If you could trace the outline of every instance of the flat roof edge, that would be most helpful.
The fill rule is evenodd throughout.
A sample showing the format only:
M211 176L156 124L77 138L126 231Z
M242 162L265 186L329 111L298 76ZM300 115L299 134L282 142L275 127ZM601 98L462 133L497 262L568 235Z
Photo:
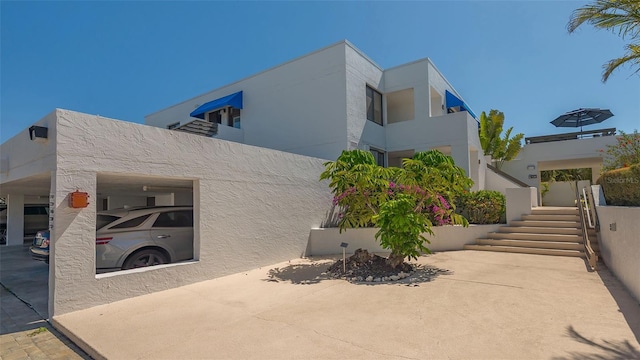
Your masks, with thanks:
M194 96L175 104L157 111L148 114L144 116L145 118L159 113L178 106L188 102L196 98L210 94L225 88L239 83L289 64L313 55L339 45L345 44L351 47L355 50L361 52L358 50L345 39L339 41L326 46L303 55L294 58L251 75L245 77L235 81L216 88L201 94Z

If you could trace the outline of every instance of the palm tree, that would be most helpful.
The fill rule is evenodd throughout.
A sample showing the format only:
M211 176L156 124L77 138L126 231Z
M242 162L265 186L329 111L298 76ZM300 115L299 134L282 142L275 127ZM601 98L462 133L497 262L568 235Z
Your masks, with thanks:
M593 3L585 6L574 11L567 26L568 31L572 33L585 22L590 24L599 29L605 29L616 33L624 39L629 38L633 41L625 46L625 52L624 56L611 60L602 66L604 69L601 81L606 82L613 71L623 64L629 64L633 67L637 65L638 69L633 73L638 73L640 69L640 0L597 0Z
M504 122L504 113L494 109L491 109L488 115L484 112L481 113L480 120L479 136L482 148L485 155L490 155L496 167L500 169L505 161L509 161L515 158L521 149L521 141L525 134L519 133L511 137L513 127L508 128L501 139Z

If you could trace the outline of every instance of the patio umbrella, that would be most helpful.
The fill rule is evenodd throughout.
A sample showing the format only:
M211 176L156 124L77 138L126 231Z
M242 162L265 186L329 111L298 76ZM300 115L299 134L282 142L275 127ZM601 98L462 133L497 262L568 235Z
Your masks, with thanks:
M606 109L592 108L582 108L568 112L558 117L550 123L558 127L580 127L582 133L582 127L588 125L599 123L613 116L610 110Z

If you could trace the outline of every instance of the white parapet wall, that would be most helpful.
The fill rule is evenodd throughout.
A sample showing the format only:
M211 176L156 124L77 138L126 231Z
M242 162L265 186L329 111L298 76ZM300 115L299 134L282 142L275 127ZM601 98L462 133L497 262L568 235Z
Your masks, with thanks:
M527 188L506 188L506 217L507 223L516 220L520 220L523 215L531 214L533 208L538 206L537 188L533 187Z
M634 297L640 302L640 224L640 207L634 207L612 206L601 205L596 207L598 218L600 225L599 241L601 257L607 266L615 275L627 288ZM599 186L593 186L596 199L599 198Z
M339 228L316 228L311 230L305 256L318 256L342 254L341 242L348 243L347 253L351 254L358 248L366 249L371 252L380 253L388 253L389 251L380 247L379 243L375 238L375 233L379 230L376 228L368 228L348 229L340 233ZM466 228L462 226L444 226L432 227L434 235L425 234L425 236L432 244L425 244L432 252L462 250L465 244L474 244L477 238L485 237L487 233L495 231L505 224L492 224L490 225L470 225Z
M331 195L327 183L318 180L325 160L241 144L64 110L57 110L54 115L56 156L48 165L55 168L51 177L51 190L54 214L49 282L49 313L52 317L94 306L214 278L300 257L306 249L309 229L320 226L331 203ZM194 261L97 275L95 267L96 202L97 176L103 173L122 175L188 179L193 181L194 227ZM85 208L69 208L68 195L77 190L89 192L90 204Z

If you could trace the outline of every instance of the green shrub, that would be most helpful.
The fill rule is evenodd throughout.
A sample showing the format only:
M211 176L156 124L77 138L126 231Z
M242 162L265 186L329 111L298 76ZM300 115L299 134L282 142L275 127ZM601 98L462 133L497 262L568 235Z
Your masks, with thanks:
M640 164L628 167L605 172L598 180L597 184L601 185L606 199L607 205L624 206L640 206Z
M498 191L484 190L474 192L469 192L464 194L457 199L457 203L456 212L464 216L472 224L491 224L504 223L506 218L506 197Z

